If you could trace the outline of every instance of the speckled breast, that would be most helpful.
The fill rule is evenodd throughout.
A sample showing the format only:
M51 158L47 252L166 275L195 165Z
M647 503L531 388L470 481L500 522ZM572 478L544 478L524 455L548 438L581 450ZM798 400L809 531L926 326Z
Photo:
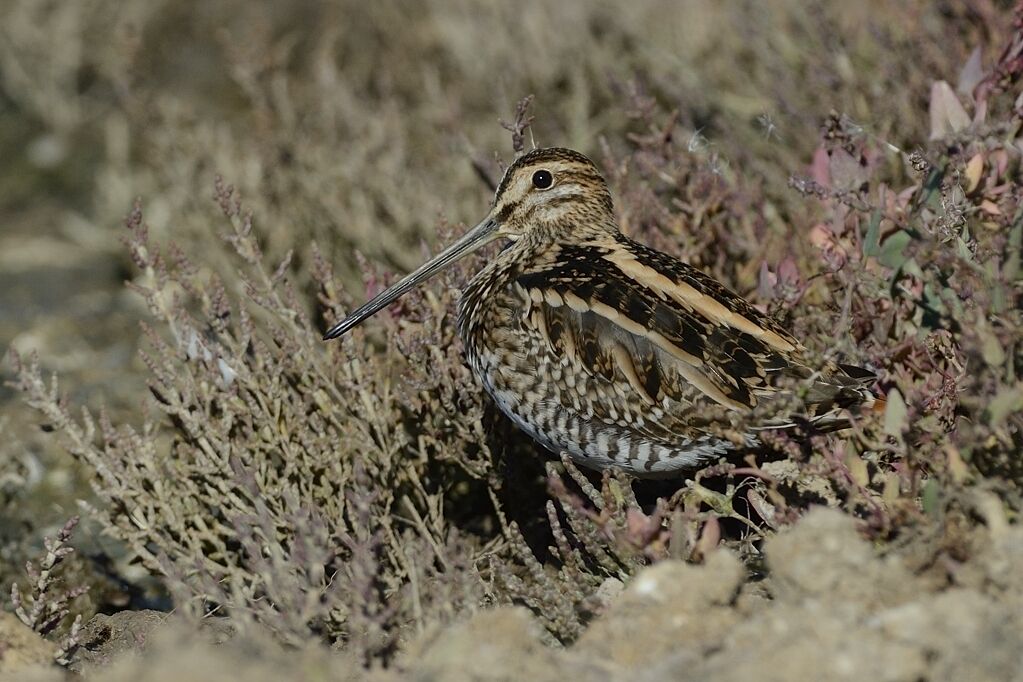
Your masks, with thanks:
M643 404L626 383L611 381L580 365L579 356L555 350L549 337L533 322L534 307L527 291L516 282L517 272L514 263L496 261L475 276L464 289L459 307L458 327L471 368L504 414L534 439L554 453L566 452L578 463L589 468L620 467L642 477L670 476L681 469L690 469L730 450L730 443L708 439L691 440L681 436L671 441L646 437L635 426L642 426L645 419L656 419L660 409Z

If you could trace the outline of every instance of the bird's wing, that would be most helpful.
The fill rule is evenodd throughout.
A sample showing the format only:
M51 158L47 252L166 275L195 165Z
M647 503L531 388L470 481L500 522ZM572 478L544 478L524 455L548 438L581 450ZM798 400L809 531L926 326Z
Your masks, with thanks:
M574 369L630 388L632 396L657 409L667 430L680 419L689 424L700 416L697 407L716 404L732 410L748 411L778 395L780 377L809 377L811 372L797 361L802 349L794 338L736 294L689 265L621 237L612 240L554 247L545 260L519 275L516 281L530 298L530 313L524 318L547 339L552 353L571 362Z

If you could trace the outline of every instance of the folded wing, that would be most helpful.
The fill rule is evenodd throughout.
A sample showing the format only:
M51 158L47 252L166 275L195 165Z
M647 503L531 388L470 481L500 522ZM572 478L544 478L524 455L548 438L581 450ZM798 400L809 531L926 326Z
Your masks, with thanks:
M740 297L689 265L620 237L614 240L563 247L552 254L550 261L518 276L517 283L526 290L531 305L526 320L546 338L551 352L593 376L631 389L631 396L650 406L639 425L652 436L668 439L680 423L692 427L700 422L700 409L715 405L731 410L750 411L790 390L791 383L782 378L810 379L808 399L830 408L857 401L849 392L861 393L864 379L850 377L836 368L833 376L812 379L810 370L799 362L802 349L790 335ZM598 395L593 408L599 418L614 419L619 406L602 405ZM821 415L809 404L808 413Z

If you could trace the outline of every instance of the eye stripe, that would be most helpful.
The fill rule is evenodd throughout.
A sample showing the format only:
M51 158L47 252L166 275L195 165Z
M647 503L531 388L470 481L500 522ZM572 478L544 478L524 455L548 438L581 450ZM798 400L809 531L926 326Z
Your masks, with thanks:
M503 222L507 220L512 214L518 208L519 202L510 202L501 208L497 216L498 222Z
M522 221L527 222L540 210L546 211L562 205L578 202L580 199L580 194L570 194L561 196L553 196L541 202L531 205L520 218ZM501 210L501 219L506 219L508 216L504 215L507 208ZM508 211L508 215L510 215L512 211Z

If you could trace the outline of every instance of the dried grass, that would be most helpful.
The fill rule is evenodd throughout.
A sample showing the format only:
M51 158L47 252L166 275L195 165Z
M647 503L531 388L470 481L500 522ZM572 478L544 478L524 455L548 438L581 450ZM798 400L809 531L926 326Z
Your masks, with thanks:
M54 61L22 53L1 72L5 93L22 111L101 155L86 238L107 240L112 217L142 194L125 223L133 291L147 304L144 361L150 392L129 421L70 405L38 359L11 354L19 390L93 477L95 518L148 570L163 577L179 609L269 629L289 644L315 637L346 647L365 663L391 660L411 635L489 603L525 603L560 641L573 641L606 604L606 595L643 565L667 557L698 561L723 542L756 563L762 539L820 502L855 512L872 538L895 541L922 527L943 538L974 487L992 489L1009 509L1020 509L1023 415L1019 165L1018 40L984 2L967 12L956 3L741 3L728 10L699 2L678 13L672 3L521 5L428 2L406 12L391 3L301 3L287 14L230 1L211 8L163 5L131 15L136 51L95 41L105 28L19 0L5 14L23 23L36 12L68 41L98 45ZM479 180L497 170L498 117L526 92L537 94L533 127L513 126L513 141L576 145L599 160L613 189L624 230L714 274L785 320L818 358L874 366L889 400L884 415L862 415L850 434L771 437L763 450L660 489L610 474L598 480L564 462L539 469L543 454L496 416L463 362L451 322L458 288L475 264L463 263L338 344L322 344L319 332L354 302L422 259L416 240L483 214L486 197ZM158 81L167 36L183 34L199 45L219 44L217 78L173 88ZM997 38L1010 47L957 94L932 82L952 78L979 37ZM37 73L57 69L48 89L27 93L19 72ZM86 65L96 81L82 93L68 85ZM0 54L14 54L19 37L0 29ZM49 121L47 112L64 97L79 107ZM931 558L964 549L938 541Z

